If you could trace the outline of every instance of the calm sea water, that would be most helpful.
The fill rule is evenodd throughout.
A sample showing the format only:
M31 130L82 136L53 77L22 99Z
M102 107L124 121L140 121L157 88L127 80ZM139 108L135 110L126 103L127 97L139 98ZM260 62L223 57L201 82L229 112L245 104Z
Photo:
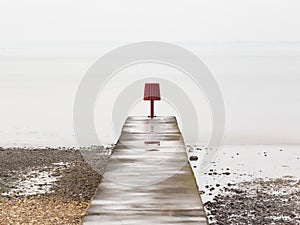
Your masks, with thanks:
M54 45L44 44L13 44L0 47L0 146L76 146L77 144L73 129L73 104L78 85L89 67L101 56L121 44L58 44ZM224 143L229 144L299 144L300 122L300 87L300 44L294 44L212 44L188 44L179 44L196 53L210 69L219 85L223 95L226 108L226 128ZM137 80L141 76L154 76L158 74L181 85L184 90L191 95L199 113L199 128L201 132L201 144L207 143L211 129L211 118L209 105L202 93L194 89L185 75L164 66L154 65L139 65L120 72L106 90L106 100L95 103L95 126L104 143L113 143L117 140L118 136L111 127L111 104L119 91L131 82L131 78ZM177 114L166 102L158 103L157 115ZM148 114L148 104L140 102L133 107L131 114L142 115ZM189 135L184 133L186 141L189 145ZM106 118L98 116L105 111Z
M300 145L226 145L221 147L218 153L205 172L200 170L201 160L205 153L205 149L198 146L192 146L187 148L188 154L191 156L198 156L199 160L197 161L190 161L192 166L202 198L203 202L211 201L215 196L224 192L224 187L230 188L230 185L234 185L246 181L252 181L260 178L264 179L275 178L300 179Z

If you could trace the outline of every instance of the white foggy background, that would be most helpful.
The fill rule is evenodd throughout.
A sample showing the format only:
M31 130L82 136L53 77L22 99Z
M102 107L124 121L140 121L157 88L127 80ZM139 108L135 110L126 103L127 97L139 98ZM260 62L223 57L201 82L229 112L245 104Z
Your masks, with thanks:
M117 141L120 134L120 128L111 126L113 119L112 114L113 108L117 98L122 94L123 90L136 81L147 79L145 82L159 82L159 79L164 79L176 85L178 89L183 90L190 99L198 115L198 122L194 121L194 126L201 126L201 143L205 144L209 140L212 124L210 108L205 96L191 78L184 73L170 66L156 63L142 63L140 64L132 65L116 73L105 85L99 94L95 109L95 122L99 138L105 142L110 139L110 143ZM162 100L160 101L155 101L155 115L162 116L176 116L182 132L182 125L184 118L182 118L175 105L183 102L173 102L165 98L167 92L172 92L175 90L170 90L165 87L163 82L160 83L160 88ZM144 88L143 83L139 88L137 99L139 99L131 104L129 115L149 116L150 102L143 100ZM184 133L186 143L195 142L195 135L186 133ZM103 105L107 108L103 111ZM117 113L118 115L122 115L124 113Z
M149 2L135 1L29 1L0 1L0 146L70 146L77 145L73 130L73 104L77 88L86 71L97 59L112 49L131 42L147 40L167 41L186 48L199 56L212 72L223 94L226 110L226 130L224 144L300 144L300 120L300 44L299 15L300 3L296 1L263 0L243 1L153 1ZM106 97L106 101L98 101L95 107L95 122L98 133L109 143L115 140L116 136L111 136L110 124L101 123L101 113L109 114L109 103L126 82L125 74L158 75L172 76L172 81L182 85L194 101L198 101L197 107L200 117L201 142L207 142L211 127L211 118L208 105L204 100L203 94L194 90L183 74L170 68L155 66L139 65L120 72L118 77L106 91L106 95L111 94L110 99ZM174 114L175 110L163 102L157 102L157 115ZM149 102L141 102L133 109L132 114L148 114Z

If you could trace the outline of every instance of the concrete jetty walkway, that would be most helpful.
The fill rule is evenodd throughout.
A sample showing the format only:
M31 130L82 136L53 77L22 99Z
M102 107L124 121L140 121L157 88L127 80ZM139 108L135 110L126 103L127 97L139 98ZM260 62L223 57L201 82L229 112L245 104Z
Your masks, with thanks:
M94 225L98 224L109 225L140 225L179 224L186 225L190 224L207 225L207 220L192 170L189 164L185 148L184 141L178 127L177 122L175 117L156 117L151 119L147 117L128 117L123 128L120 138L116 146L105 172L101 183L84 220L84 225Z

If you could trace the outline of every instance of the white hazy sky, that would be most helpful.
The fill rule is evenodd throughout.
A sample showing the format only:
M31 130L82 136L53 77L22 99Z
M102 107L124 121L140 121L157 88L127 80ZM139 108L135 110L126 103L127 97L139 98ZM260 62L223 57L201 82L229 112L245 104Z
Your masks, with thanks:
M84 1L72 0L19 0L0 0L0 42L67 42L78 41L82 42L107 41L134 41L149 40L172 41L300 41L300 0L197 0L193 1L161 0L142 1L138 0L107 0L103 1L95 0Z

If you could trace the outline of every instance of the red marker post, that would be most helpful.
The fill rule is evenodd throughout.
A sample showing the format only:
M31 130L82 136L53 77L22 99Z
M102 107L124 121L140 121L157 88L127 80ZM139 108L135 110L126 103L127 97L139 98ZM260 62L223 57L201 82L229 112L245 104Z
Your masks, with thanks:
M159 83L147 83L145 84L144 93L144 100L149 100L150 102L150 117L153 118L154 116L154 101L157 100L161 100L160 93L160 88Z

